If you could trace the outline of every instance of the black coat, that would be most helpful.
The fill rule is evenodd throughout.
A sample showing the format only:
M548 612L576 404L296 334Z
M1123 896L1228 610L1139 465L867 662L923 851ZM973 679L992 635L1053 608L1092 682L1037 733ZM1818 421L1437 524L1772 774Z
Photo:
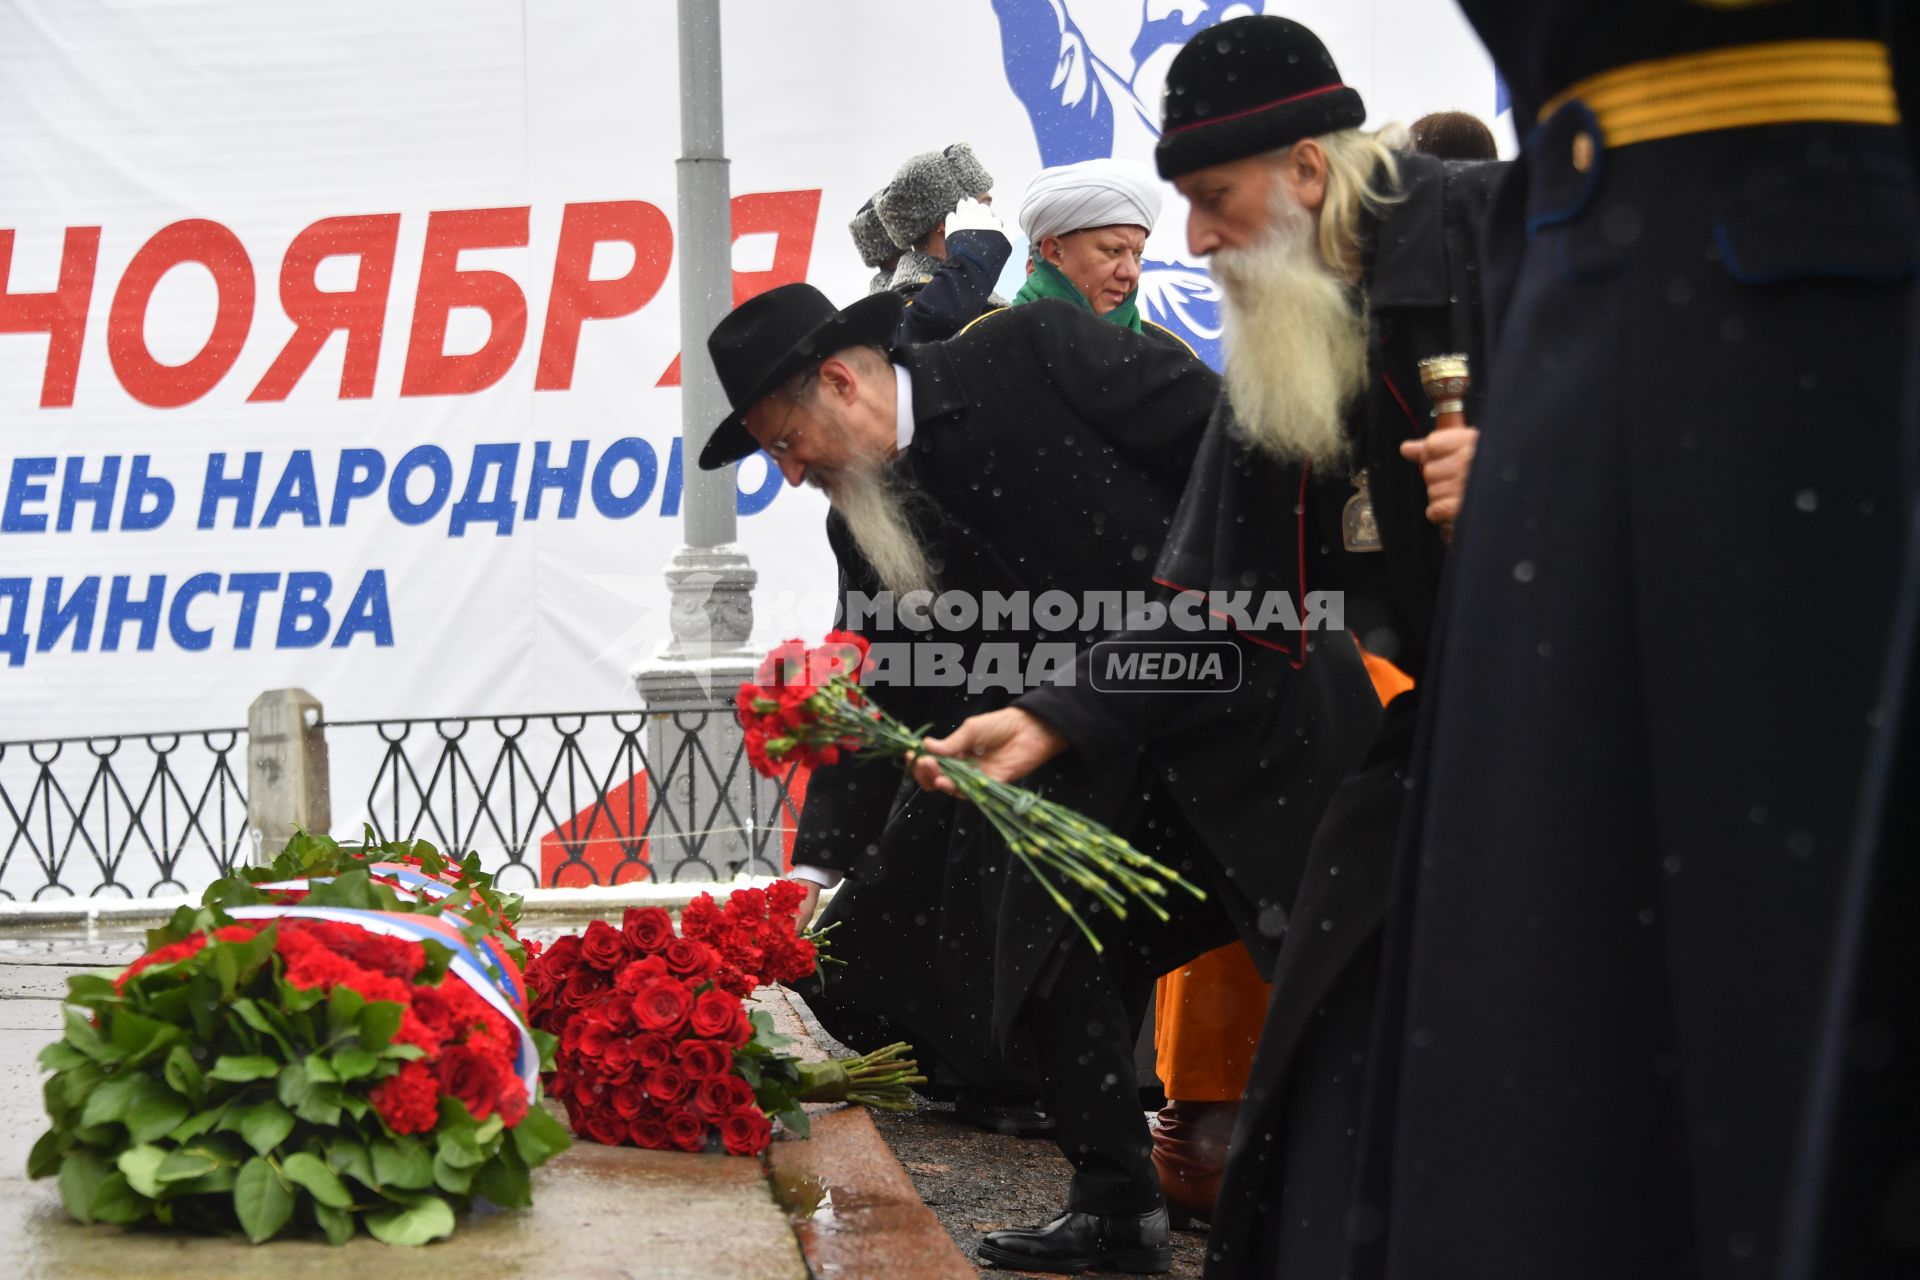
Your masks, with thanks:
M911 348L898 358L911 373L916 431L901 466L916 527L929 547L943 591L1151 592L1153 553L1163 540L1218 393L1218 378L1188 353L1111 325L1063 304L1043 302L993 315L949 343ZM850 963L810 997L832 1030L836 1008L928 1043L959 1064L990 1068L1011 1038L1025 995L1054 947L1078 937L1060 912L965 805L910 788L891 767L843 764L816 771L809 783L793 860L843 870L850 876L824 918L835 923L834 951ZM1276 851L1304 843L1339 767L1320 764L1350 737L1351 712L1370 695L1349 644L1344 653L1277 683L1245 711L1269 726L1272 766L1290 802L1263 814L1262 838L1221 854L1229 892L1218 895L1237 925L1256 933L1257 902L1279 897L1284 865ZM1130 826L1151 785L1138 750L1122 750L1090 773L1046 770L1029 781L1151 850L1159 835ZM895 716L941 733L1013 696L1000 689L875 688L873 696ZM862 627L873 642L951 642L969 654L986 642L1083 644L1098 633L1093 629L1053 634L942 630L915 635ZM832 537L846 587L875 591L872 574L835 519ZM1103 918L1080 901L1097 931Z
M1388 981L1405 999L1390 1044L1399 1051L1386 1172L1363 1216L1387 1223L1385 1274L1762 1277L1779 1274L1824 994L1890 624L1901 529L1897 411L1916 251L1914 177L1898 128L1809 122L1725 129L1615 147L1597 146L1591 119L1577 102L1525 133L1524 153L1490 213L1486 274L1492 351L1479 452L1453 550L1440 638L1425 697L1420 803ZM1469 0L1466 6L1513 89L1523 130L1547 98L1603 67L1758 40L1875 38L1878 3L1808 0L1739 7L1583 0Z

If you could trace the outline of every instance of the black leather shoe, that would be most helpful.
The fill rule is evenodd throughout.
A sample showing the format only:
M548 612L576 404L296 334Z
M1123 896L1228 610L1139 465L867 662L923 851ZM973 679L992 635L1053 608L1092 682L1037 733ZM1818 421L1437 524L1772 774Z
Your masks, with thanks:
M994 1231L985 1236L977 1251L980 1261L1015 1269L1071 1274L1094 1270L1139 1274L1162 1274L1171 1270L1168 1211L1162 1207L1141 1215L1101 1215L1067 1212L1043 1227Z
M1016 1099L962 1089L955 1100L955 1113L960 1119L987 1131L1008 1136L1028 1137L1050 1135L1057 1127L1057 1122L1034 1101Z

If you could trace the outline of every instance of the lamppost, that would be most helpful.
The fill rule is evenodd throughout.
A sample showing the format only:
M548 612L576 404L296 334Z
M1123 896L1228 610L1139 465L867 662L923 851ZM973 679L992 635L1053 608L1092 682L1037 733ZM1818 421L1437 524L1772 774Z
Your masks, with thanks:
M758 576L735 542L737 519L735 466L701 472L696 462L712 430L730 410L705 346L705 338L732 307L730 191L724 144L719 0L677 0L682 153L676 164L684 479L683 502L684 541L665 571L671 599L670 638L632 673L650 718L648 743L655 818L653 839L689 839L688 849L722 878L749 861L755 812L753 774L743 765L728 779L742 736L732 713L732 691L752 673L758 656L749 646L753 625L752 590Z

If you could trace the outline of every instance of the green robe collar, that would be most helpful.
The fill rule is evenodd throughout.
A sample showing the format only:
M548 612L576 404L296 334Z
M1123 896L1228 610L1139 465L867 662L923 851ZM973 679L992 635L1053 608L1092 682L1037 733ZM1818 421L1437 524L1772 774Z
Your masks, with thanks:
M1039 259L1012 301L1016 306L1042 299L1058 299L1092 313L1092 305L1081 291L1055 265ZM1107 321L1130 329L1137 333L1142 331L1142 321L1138 306L1138 285L1123 303L1101 318Z

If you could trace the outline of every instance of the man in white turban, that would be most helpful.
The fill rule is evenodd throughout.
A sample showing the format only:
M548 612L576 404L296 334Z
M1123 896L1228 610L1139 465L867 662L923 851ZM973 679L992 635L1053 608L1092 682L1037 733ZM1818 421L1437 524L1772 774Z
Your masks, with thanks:
M1095 159L1041 171L1029 185L1019 212L1019 223L1032 245L1032 271L1013 304L1054 297L1092 310L1096 315L1138 332L1144 330L1136 299L1146 240L1158 216L1161 203L1160 183L1152 170L1143 164L1115 159Z

